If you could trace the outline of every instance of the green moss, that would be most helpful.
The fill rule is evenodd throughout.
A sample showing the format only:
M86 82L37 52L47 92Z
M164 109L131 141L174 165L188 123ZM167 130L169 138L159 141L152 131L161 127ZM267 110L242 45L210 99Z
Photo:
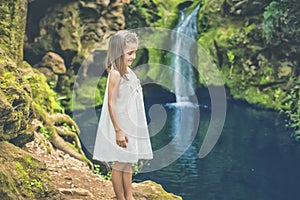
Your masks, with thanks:
M7 1L0 4L0 46L8 55L12 59L17 62L22 61L23 57L23 42L25 30L26 21L27 9L27 1L21 0L16 0L14 1Z
M169 0L162 1L158 0L154 0L155 5L156 4L158 11L159 14L160 12L161 17L158 21L151 25L164 28L173 28L175 25L179 17L179 11L177 7L178 4L182 2L183 1L177 0Z
M9 143L5 142L0 142L0 159L1 163L0 170L0 196L7 200L22 199L47 199L45 198L54 199L63 199L59 192L52 184L47 171L45 170L45 166L37 160L33 158L30 154L15 146Z
M163 200L181 200L183 199L179 196L175 195L171 193L166 192L161 185L151 181L145 181L140 183L137 189L139 192L139 193L143 195L142 197L136 196L134 197L138 199L141 198L145 198L148 200L158 200L156 199ZM137 196L137 193L136 194Z
M30 130L31 120L33 115L50 126L45 127L44 132L50 138L53 130L51 123L46 121L48 113L62 112L62 109L55 99L56 95L46 82L45 76L38 71L34 69L27 63L23 62L21 66L17 67L15 63L8 59L0 66L2 70L2 75L0 78L1 85L0 86L3 100L6 101L9 106L13 107L14 106L19 108L17 109L11 110L11 120L5 118L5 122L7 127L3 137L9 139L19 137L19 140L15 142L19 144L21 139L25 142L19 145L20 146L27 142L29 142L28 139L22 139L25 134L27 130ZM33 130L31 131L27 138L32 139ZM11 130L7 128L11 126ZM17 132L20 136L16 135ZM0 137L1 135L1 129L0 131Z
M1 125L0 132L0 136L1 140L10 140L19 137L19 141L14 140L14 144L21 146L28 142L32 139L32 134L26 131L31 128L30 121L30 117L32 114L31 105L32 101L30 97L31 90L29 86L23 78L23 74L21 69L17 67L15 62L8 58L4 52L0 65L0 103L0 110L4 115L0 119Z
M126 28L139 28L152 26L153 27L157 27L173 29L177 23L179 16L179 12L178 5L184 1L180 0L150 0L144 1L136 0L132 0L130 4L125 6L124 10L126 21ZM190 7L193 7L201 1L194 1L195 4ZM128 20L133 18L130 17L135 15L135 20Z
M236 98L246 99L248 102L274 108L278 107L279 99L285 94L283 91L279 92L278 90L274 96L274 88L269 88L263 89L269 84L271 84L276 81L276 72L272 63L263 57L261 59L256 57L263 49L257 41L262 38L259 34L257 16L250 18L243 18L225 17L222 8L224 1L218 0L214 1L206 1L200 12L199 21L200 36L197 42L212 55L214 61L219 68L225 81L226 85L230 88L230 93ZM258 61L252 61L252 58L259 59L259 66L255 63L251 67L251 62L256 62ZM200 76L200 82L203 81Z
M30 182L30 178L28 172L24 169L23 165L19 162L16 162L14 167L16 171L17 175L16 179L22 180L22 184L19 185L19 188L27 194L26 198L30 198L31 199L33 198L33 194Z
M258 88L254 87L250 87L246 89L242 94L246 100L250 103L255 104L262 104L269 107L272 105L268 103L272 102L271 101L270 95L262 93Z
M39 105L40 105L41 109L43 109L47 112L52 113L57 112L61 112L64 110L63 109L57 101L56 102L57 95L50 87L47 83L46 78L42 73L35 69L30 67L31 68L26 68L26 74L25 79L29 82L32 93L32 97L35 103ZM29 65L26 62L25 65Z
M126 4L124 7L124 12L126 25L126 29L131 29L141 27L147 27L158 20L161 16L160 16L156 6L153 1L149 0L145 1L135 0L130 0L130 4ZM136 20L131 20L131 16L135 16Z
M19 195L17 185L15 184L13 179L9 172L4 169L1 166L0 169L0 185L1 183L0 191L0 195L3 200L11 200L19 198L17 196ZM2 162L1 164L3 164Z

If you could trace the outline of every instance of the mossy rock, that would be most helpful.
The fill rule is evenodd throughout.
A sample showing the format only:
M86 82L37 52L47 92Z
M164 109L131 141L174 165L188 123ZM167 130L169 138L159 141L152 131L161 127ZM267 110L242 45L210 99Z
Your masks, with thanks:
M0 163L1 161L0 170L0 198L3 200L28 200L26 199L35 200L62 200L64 199L62 195L58 190L52 183L49 177L49 175L44 164L39 161L31 156L30 154L8 142L0 142Z
M0 61L0 111L0 140L8 141L9 140L14 139L22 135L22 141L16 142L21 146L33 138L33 133L28 132L28 131L33 113L31 106L32 100L30 96L31 94L31 89L29 84L26 84L26 80L24 79L24 75L21 70L17 67L16 63L8 58L6 54L2 54L2 58Z
M48 85L46 81L46 77L37 70L33 69L30 65L25 62L18 65L4 53L2 53L2 57L0 61L0 103L0 139L3 141L10 141L19 146L21 146L28 142L33 140L33 132L31 123L37 114L47 112L52 113L61 111L61 108L55 99L55 94ZM38 105L44 111L33 110L33 102Z
M0 7L0 49L2 48L14 61L18 62L23 60L23 41L25 32L26 20L27 11L27 7L28 1L26 0L1 0Z
M144 200L142 199L149 200L158 200L156 199L163 200L182 200L182 197L176 195L171 193L166 192L161 185L151 181L146 181L136 184L134 182L133 187L133 194L134 198Z
M217 64L230 93L235 99L243 99L252 104L256 104L265 107L275 109L281 111L287 115L291 122L291 126L299 130L299 110L296 106L300 99L298 93L299 89L298 74L299 59L290 55L300 51L298 46L290 45L282 41L278 41L281 45L268 43L262 29L264 11L268 3L264 1L235 1L213 0L211 1L206 1L200 12L198 23L198 27L200 34L198 41L209 53L213 57L213 61Z

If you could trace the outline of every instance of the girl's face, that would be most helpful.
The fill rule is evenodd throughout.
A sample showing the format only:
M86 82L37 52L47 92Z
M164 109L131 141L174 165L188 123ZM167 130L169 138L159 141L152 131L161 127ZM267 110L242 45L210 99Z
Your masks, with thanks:
M138 44L133 43L129 43L125 48L124 52L124 56L123 57L125 66L127 67L131 65L136 57L137 45Z

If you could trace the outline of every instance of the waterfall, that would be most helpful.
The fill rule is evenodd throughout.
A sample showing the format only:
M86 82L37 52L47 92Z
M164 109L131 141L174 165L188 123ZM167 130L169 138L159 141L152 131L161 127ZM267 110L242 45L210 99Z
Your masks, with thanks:
M163 161L159 159L155 159L151 162L150 166L154 168L157 166L167 166L182 156L192 144L197 134L200 116L199 106L195 92L195 88L198 82L194 67L191 63L198 63L194 61L198 59L197 54L198 45L196 41L197 35L197 15L200 5L198 5L188 16L184 10L181 11L180 19L170 38L172 42L171 51L173 54L171 58L171 62L173 81L173 87L176 98L176 103L167 103L166 107L170 108L170 112L172 112L172 116L170 122L171 127L169 132L166 132L172 140L164 147L154 153L154 156L159 157L164 157Z
M196 39L198 34L197 27L197 17L198 11L200 7L200 3L188 16L185 12L185 10L181 10L181 14L179 22L174 31L176 31L172 39L173 43L172 51L174 54L171 61L171 64L174 69L173 80L173 84L174 90L176 97L176 101L177 105L184 105L190 102L189 97L190 96L194 95L194 90L197 83L197 79L193 67L190 63L191 60L197 58L197 48L195 48ZM187 42L186 37L189 37L191 42ZM178 55L184 55L185 59Z

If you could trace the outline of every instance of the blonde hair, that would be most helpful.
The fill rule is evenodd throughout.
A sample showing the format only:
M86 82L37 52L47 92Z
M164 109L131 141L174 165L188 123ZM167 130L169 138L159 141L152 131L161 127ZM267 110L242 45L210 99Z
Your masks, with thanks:
M105 66L108 72L109 72L113 69L117 70L120 74L122 77L126 78L125 74L126 74L127 70L127 66L125 66L124 61L124 52L126 47L129 43L133 43L138 45L138 39L137 34L126 30L121 30L110 37L109 44L107 54L105 61Z

